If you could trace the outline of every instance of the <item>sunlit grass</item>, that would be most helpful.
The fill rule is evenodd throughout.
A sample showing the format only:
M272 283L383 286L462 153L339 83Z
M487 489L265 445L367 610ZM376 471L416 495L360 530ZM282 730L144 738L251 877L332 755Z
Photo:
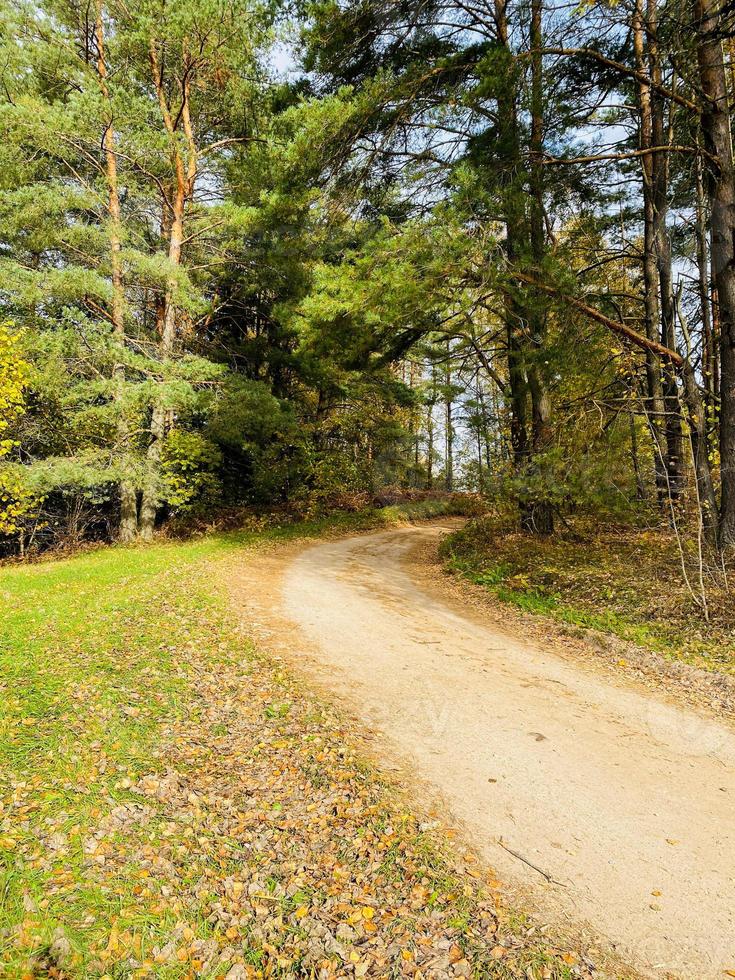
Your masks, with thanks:
M578 521L579 533L573 536L562 532L550 538L510 532L488 517L472 523L444 540L441 553L450 567L469 580L484 587L502 601L529 613L547 616L570 627L607 634L697 666L729 672L735 671L735 636L732 600L719 575L705 575L710 622L706 621L697 600L698 574L693 555L685 555L692 592L683 577L675 536L663 530L649 531L603 527Z
M34 962L42 962L63 927L63 942L79 976L98 976L125 951L142 963L166 940L182 911L175 898L165 901L142 874L135 857L140 848L160 844L163 825L153 817L144 831L104 832L102 842L117 858L113 875L105 874L104 853L91 858L88 852L102 821L118 804L141 801L130 790L139 779L162 768L162 742L175 725L196 720L198 709L190 652L205 649L211 666L248 656L249 648L226 615L224 598L212 587L209 563L244 549L266 547L280 541L390 525L402 516L400 509L341 515L305 523L267 526L142 547L103 548L56 561L0 568L0 976L23 977ZM191 972L188 965L157 964L155 976L174 977ZM410 516L432 516L443 508L430 501L431 506L415 505ZM204 912L195 924L197 937L209 934Z

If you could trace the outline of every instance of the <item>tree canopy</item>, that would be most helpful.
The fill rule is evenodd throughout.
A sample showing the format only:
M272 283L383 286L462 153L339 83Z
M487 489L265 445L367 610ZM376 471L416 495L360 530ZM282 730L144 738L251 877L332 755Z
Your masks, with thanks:
M735 172L732 159L733 15L706 0L633 0L575 8L533 0L318 1L297 7L251 0L8 1L1 14L0 283L0 532L5 553L83 538L149 538L162 522L244 505L324 506L348 495L375 495L392 488L476 490L515 513L523 530L544 534L578 508L683 523L713 549L735 544Z

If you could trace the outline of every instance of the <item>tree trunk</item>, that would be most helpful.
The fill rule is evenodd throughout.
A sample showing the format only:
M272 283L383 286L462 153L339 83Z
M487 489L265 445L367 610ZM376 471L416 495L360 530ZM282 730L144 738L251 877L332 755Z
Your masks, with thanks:
M733 166L731 125L727 94L727 81L721 41L719 5L712 0L694 0L694 22L697 34L697 51L700 86L704 97L701 117L701 123L706 163L707 188L711 205L711 256L713 280L716 288L719 312L720 348L720 462L721 467L720 542L725 547L735 546L735 170Z
M483 465L482 440L480 406L480 385L479 378L476 378L477 403L477 407L475 425L475 438L477 455L478 471L478 479L477 488L478 494L482 492L484 483L483 476Z
M536 274L540 276L545 252L544 206L543 199L543 121L542 0L532 0L530 34L531 64L530 205L530 238L531 252ZM529 304L528 317L532 348L527 369L532 411L532 470L538 473L538 461L551 447L553 435L551 424L551 401L539 356L544 347L546 328L546 312L540 297L534 297ZM553 511L547 488L540 496L536 493L526 516L527 529L546 536L554 531Z
M428 410L427 419L427 470L426 485L429 490L433 489L433 456L434 450L433 439L434 435L433 412L433 405L430 405Z
M433 489L434 477L433 471L434 457L434 431L435 427L434 412L437 394L436 387L436 369L433 363L431 368L432 380L431 396L427 405L427 478L426 485L429 490Z
M653 229L652 234L658 277L660 304L660 341L666 347L676 350L674 293L670 237L666 222L669 204L669 153L664 151L650 154L650 169ZM671 363L665 362L662 371L662 391L665 416L664 429L666 444L666 462L667 491L672 501L677 501L681 495L684 479L683 443L679 397L676 373ZM670 127L666 127L664 98L661 94L663 83L657 33L656 0L648 0L646 30L648 67L653 85L649 101L651 116L651 140L653 146L665 146L671 144Z
M640 501L644 501L647 497L646 489L641 470L639 457L638 444L638 440L634 412L629 412L630 426L631 454L636 485L636 498Z
M450 359L450 342L447 340L447 357L445 381L446 386L445 407L445 488L448 492L452 492L454 488L453 457L453 446L454 438L452 412L453 402L451 388L452 381Z
M495 20L499 44L508 53L508 66L504 85L500 86L498 97L499 142L506 147L507 159L502 178L505 182L503 207L506 236L506 255L510 267L518 263L528 245L529 234L527 218L517 183L524 170L521 154L517 104L518 94L509 40L509 31L506 0L495 0ZM514 475L519 484L518 501L520 524L523 529L532 530L534 525L529 516L529 492L522 484L528 477L531 449L528 424L528 396L529 390L525 352L527 341L524 331L525 318L519 308L519 302L511 292L507 292L505 298L505 319L507 343L508 378L508 404L510 415L510 441Z
M719 544L720 533L716 498L710 465L705 406L693 368L687 359L682 369L682 378L684 386L684 399L687 410L688 422L703 534L708 542L715 547Z
M121 253L122 243L122 225L115 142L115 133L111 112L105 128L102 143L105 156L105 167L108 199L110 259L112 295L110 316L115 340L122 354L126 340L125 323L125 299ZM138 535L137 490L131 481L123 475L119 484L120 514L119 539L123 542L132 542ZM113 367L113 395L118 405L117 438L123 454L126 452L129 436L124 410L125 366L118 360ZM108 74L105 50L104 24L102 5L99 1L96 9L95 34L97 53L96 65L101 93L106 102L111 101L107 81Z
M186 207L193 194L197 170L197 150L191 123L189 102L191 81L189 72L181 82L181 104L174 120L167 99L155 39L150 44L150 62L162 118L170 140L174 175L173 199L167 209L164 201L164 227L168 232L168 258L172 271L166 284L163 306L161 313L159 350L162 361L170 358L174 352L178 330L178 312L176 306L176 276L174 270L181 264ZM148 473L141 506L141 535L145 540L152 537L159 504L158 493L158 477L163 441L173 422L172 415L159 398L153 406L150 429L151 439L147 453ZM180 122L183 129L187 153L184 159L177 129Z
M490 477L492 465L492 457L490 437L488 421L488 414L485 399L485 393L482 382L478 378L478 397L481 413L483 425L482 431L485 456L485 468L488 481Z
M657 340L659 336L659 306L658 297L659 281L657 257L656 221L653 188L654 180L652 154L646 153L641 156L643 190L644 236L643 277L644 293L645 333L649 340ZM655 478L659 507L664 507L668 497L667 453L664 430L665 410L662 385L660 360L654 351L646 349L647 411L653 446ZM637 68L641 76L638 82L638 90L640 122L640 150L648 150L653 144L653 120L651 102L651 87L646 75L645 46L645 22L641 0L636 0L632 23L634 48Z
M514 473L518 478L525 474L528 462L529 448L527 418L527 384L525 375L521 343L518 333L518 329L512 322L507 325L509 399L510 417L510 439ZM524 505L522 500L521 505L521 516L523 516Z
M705 401L708 428L716 417L717 394L715 386L716 375L715 350L715 338L713 328L709 266L709 252L707 240L707 224L708 218L705 201L702 157L698 154L696 162L696 222L695 227L699 298L701 311L702 371L705 393Z

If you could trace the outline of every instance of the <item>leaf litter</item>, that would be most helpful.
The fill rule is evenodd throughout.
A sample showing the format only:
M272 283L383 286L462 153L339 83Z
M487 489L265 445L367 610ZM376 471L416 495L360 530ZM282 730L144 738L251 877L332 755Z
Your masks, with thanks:
M147 561L139 557L125 583L110 577L109 623L123 621L121 636L105 629L105 607L96 584L91 583L100 627L75 638L43 635L42 654L29 668L38 687L5 685L12 764L3 770L0 842L4 896L0 950L0 972L7 977L197 978L314 977L444 978L465 977L587 978L598 974L586 953L557 944L539 927L502 909L494 879L460 855L435 821L422 822L361 757L343 718L293 679L280 664L258 653L212 592L211 568L184 550L177 561L166 555L159 576L140 588ZM131 605L121 610L118 589L131 589Z

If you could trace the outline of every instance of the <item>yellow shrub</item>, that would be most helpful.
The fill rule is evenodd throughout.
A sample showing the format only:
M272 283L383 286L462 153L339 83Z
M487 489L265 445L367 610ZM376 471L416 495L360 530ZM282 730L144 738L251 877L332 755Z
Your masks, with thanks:
M18 336L9 323L0 323L0 459L8 455L16 443L7 433L10 426L23 411L27 372L27 365L20 355ZM8 468L0 471L0 535L12 534L18 530L18 522L33 508L34 497L24 485L18 473Z
M20 354L18 343L18 336L7 323L0 323L0 457L7 455L14 445L13 440L3 437L10 425L23 410L27 371L27 366Z

